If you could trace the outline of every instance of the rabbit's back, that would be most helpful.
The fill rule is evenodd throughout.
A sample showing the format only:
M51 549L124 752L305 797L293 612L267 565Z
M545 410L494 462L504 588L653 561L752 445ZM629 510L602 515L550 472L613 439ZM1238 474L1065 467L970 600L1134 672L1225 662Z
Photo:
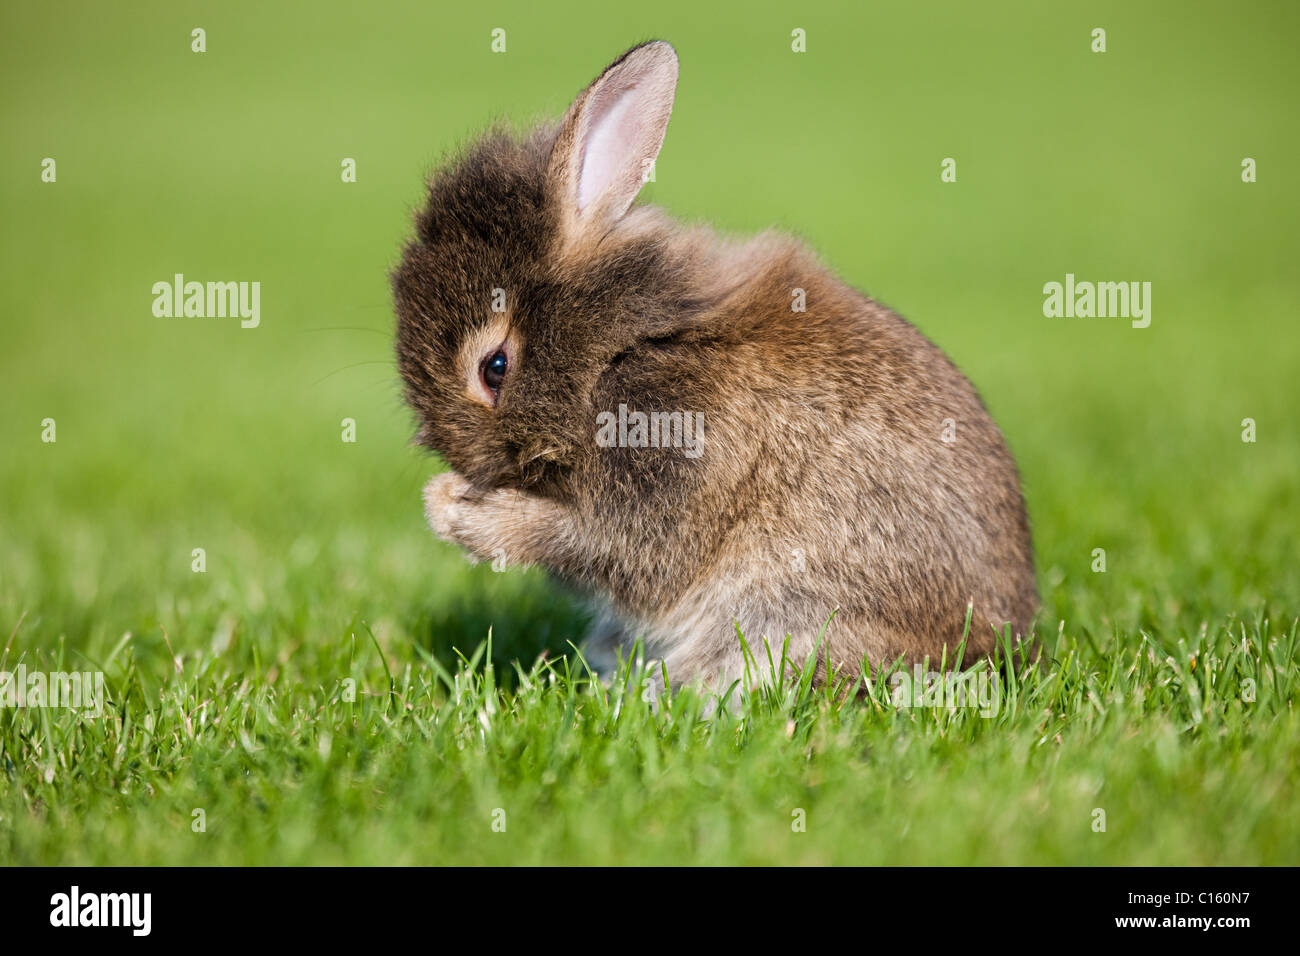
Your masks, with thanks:
M709 670L710 647L689 640L703 627L733 629L779 642L787 633L815 637L834 611L829 637L833 658L843 666L890 659L900 653L937 656L961 639L968 603L975 604L969 646L974 653L992 647L992 625L1010 622L1018 635L1026 632L1037 601L1028 524L1014 461L973 386L941 351L905 320L844 285L793 242L765 240L751 251L749 281L735 285L696 329L652 345L618 363L593 392L594 408L669 411L698 416L703 425L702 451L696 460L671 450L619 447L599 449L585 475L590 528L610 527L610 565L582 569L606 578L615 603L665 653L690 645L687 669ZM654 556L640 568L618 558L627 554ZM801 294L803 312L791 307Z

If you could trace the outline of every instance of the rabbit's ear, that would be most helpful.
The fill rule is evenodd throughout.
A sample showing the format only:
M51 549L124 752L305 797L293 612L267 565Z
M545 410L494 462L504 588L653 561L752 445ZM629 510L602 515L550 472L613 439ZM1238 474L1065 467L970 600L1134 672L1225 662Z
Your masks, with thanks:
M550 159L549 176L559 192L560 212L568 239L599 238L627 211L651 171L663 142L672 109L678 73L678 60L672 45L662 41L653 41L633 48L613 63L575 100L562 121Z

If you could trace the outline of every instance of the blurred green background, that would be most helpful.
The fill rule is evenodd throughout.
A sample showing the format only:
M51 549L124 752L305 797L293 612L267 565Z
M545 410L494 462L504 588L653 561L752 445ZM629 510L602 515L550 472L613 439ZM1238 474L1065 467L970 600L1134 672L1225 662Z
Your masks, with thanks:
M445 657L495 629L497 658L527 660L580 634L583 611L538 575L470 567L425 530L417 491L438 464L407 446L411 429L392 367L388 277L429 169L490 120L553 117L620 51L650 36L673 41L683 63L675 114L648 198L678 216L742 234L774 225L801 234L848 280L900 311L949 352L980 389L1018 457L1033 518L1048 634L1060 618L1089 633L1152 627L1172 636L1239 615L1292 619L1300 607L1297 564L1297 183L1297 7L1288 3L855 4L665 3L644 5L554 4L8 3L0 15L0 209L0 382L0 636L28 650L66 643L100 655L131 631L136 654L162 653L164 627L178 650L211 647L282 662L371 627L385 646L411 639ZM155 319L150 287L179 271L192 279L261 281L262 326L243 331L233 319ZM1142 331L1119 319L1045 319L1041 286L1070 272L1082 279L1151 281L1153 322ZM1241 182L1242 157L1258 161L1258 183ZM940 182L942 158L957 159L958 182ZM1106 548L1108 573L1091 574L1092 549ZM1107 29L1107 53L1090 52L1092 28ZM340 182L342 158L356 158L358 182ZM207 549L207 574L190 572L195 547ZM42 158L57 160L57 183L41 182ZM339 440L344 417L357 420L357 443ZM807 30L807 53L791 53L793 28ZM1258 422L1258 442L1240 441L1244 417ZM57 444L40 441L44 418L57 420ZM205 28L207 52L191 53L192 28ZM490 52L495 27L507 30L507 53Z

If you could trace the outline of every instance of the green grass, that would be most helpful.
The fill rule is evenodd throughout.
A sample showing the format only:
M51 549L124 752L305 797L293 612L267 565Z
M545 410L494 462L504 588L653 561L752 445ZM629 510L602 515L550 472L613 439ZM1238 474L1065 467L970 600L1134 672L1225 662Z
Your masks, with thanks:
M994 12L954 5L705 5L667 2L610 14L606 4L443 9L415 2L357 16L342 7L13 5L0 12L0 209L0 669L103 669L112 701L99 721L60 710L0 708L0 863L949 863L1292 864L1300 861L1296 519L1300 513L1297 300L1296 11L1225 4L1013 4ZM427 168L491 117L554 115L617 52L648 35L673 40L684 62L676 113L648 200L738 233L775 225L799 232L848 278L910 317L972 376L1020 461L1038 548L1045 657L1001 668L999 713L895 706L882 674L850 705L805 688L734 695L723 714L684 692L652 711L639 695L592 685L573 654L586 613L538 573L471 567L424 528L418 488L439 465L413 451L393 369L387 278ZM262 326L152 317L150 285L173 274L262 281ZM1043 318L1041 286L1064 277L1153 282L1153 324ZM487 53L492 27L508 28L509 53ZM1092 27L1107 27L1109 53L1087 52ZM809 53L789 53L791 27L808 29ZM208 53L189 53L191 27L208 29ZM338 181L343 156L358 158L358 183ZM942 157L958 159L958 183L939 183ZM1259 182L1240 182L1243 156L1259 161ZM57 158L58 183L39 182L44 156ZM357 444L340 441L342 418L357 420ZM57 419L57 443L40 442L44 418ZM191 572L192 549L206 549L206 573ZM1258 441L1240 441L1245 417L1257 421Z
M366 637L312 650L308 662L269 665L277 677L231 668L222 654L198 653L158 680L129 658L109 663L121 717L93 722L45 715L6 729L6 751L21 776L6 801L23 803L5 839L6 856L18 861L214 863L793 863L802 864L1101 863L1286 863L1294 860L1297 721L1289 706L1297 690L1296 632L1265 643L1257 626L1195 636L1169 654L1149 640L1105 642L1100 651L1071 649L1047 669L1009 667L996 678L998 712L894 705L883 676L848 704L798 683L783 693L732 694L725 711L702 716L702 700L687 691L647 705L634 672L609 691L552 661L516 672L516 689L503 695L493 669L477 656L452 672L421 652L388 662L392 683ZM349 701L337 675L350 675L370 690ZM206 832L193 832L195 809L203 809ZM1105 811L1105 833L1092 830L1098 808ZM310 669L316 683L282 675Z

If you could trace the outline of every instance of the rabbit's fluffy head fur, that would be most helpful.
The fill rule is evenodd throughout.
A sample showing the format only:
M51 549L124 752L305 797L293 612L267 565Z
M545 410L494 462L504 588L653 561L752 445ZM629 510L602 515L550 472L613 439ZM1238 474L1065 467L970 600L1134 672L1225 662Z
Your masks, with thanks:
M523 137L495 129L432 179L428 200L394 280L399 318L398 356L410 403L421 417L420 441L442 452L451 465L481 486L553 487L573 455L593 436L590 396L598 378L644 340L667 336L692 324L702 309L689 244L675 243L669 225L650 209L626 210L641 185L641 157L652 163L664 136L677 71L675 54L666 43L636 47L605 71L558 126L540 128ZM480 385L480 364L502 346L507 355L506 377L495 395ZM661 113L639 123L627 116L667 93ZM639 158L625 170L617 167L625 153Z

